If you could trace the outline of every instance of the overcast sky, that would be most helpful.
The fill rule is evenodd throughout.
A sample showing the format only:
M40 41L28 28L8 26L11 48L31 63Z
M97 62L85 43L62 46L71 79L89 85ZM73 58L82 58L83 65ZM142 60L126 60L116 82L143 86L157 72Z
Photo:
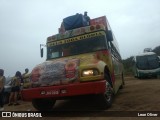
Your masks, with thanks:
M160 45L160 0L0 0L0 64L0 68L3 68L5 71L5 76L13 76L17 70L21 71L23 73L26 67L31 70L35 65L45 61L45 57L43 58L40 57L40 53L39 44L46 44L46 38L51 35L58 33L58 29L63 19L68 16L73 15L77 13L84 13L84 11L88 11L88 14L92 20L92 18L99 17L105 15L107 18L118 42L121 55L123 59L124 59L142 52L144 48L154 48Z

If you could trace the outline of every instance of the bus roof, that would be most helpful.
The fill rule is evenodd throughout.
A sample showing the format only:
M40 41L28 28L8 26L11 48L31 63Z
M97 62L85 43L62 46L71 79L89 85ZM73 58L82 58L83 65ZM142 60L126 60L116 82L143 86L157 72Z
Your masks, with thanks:
M146 53L142 53L138 55L135 56L146 56L151 55L155 55L155 53L153 52L144 52Z

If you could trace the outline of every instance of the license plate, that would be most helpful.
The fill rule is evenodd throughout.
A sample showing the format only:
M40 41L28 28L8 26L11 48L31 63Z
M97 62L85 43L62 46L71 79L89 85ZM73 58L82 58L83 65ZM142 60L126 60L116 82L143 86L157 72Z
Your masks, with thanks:
M58 95L59 94L59 90L49 90L51 91L46 91L46 95Z

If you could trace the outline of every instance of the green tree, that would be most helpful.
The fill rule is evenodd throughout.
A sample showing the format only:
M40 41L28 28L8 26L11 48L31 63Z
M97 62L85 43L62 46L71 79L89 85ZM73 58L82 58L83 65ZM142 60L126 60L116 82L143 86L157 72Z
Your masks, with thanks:
M160 55L160 46L155 47L152 51L155 52L159 57Z
M125 74L132 74L133 70L132 72L133 62L133 56L130 57L124 60L122 60L124 66Z

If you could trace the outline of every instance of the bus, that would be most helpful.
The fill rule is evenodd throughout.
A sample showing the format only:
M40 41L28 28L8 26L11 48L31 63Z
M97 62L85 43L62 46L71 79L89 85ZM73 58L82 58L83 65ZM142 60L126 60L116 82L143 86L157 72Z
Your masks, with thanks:
M158 56L157 57L156 53L152 52L147 52L140 54L134 57L133 62L134 60L134 64L133 68L134 72L134 76L138 78L153 77L158 77L160 74L160 60Z
M24 101L32 101L33 106L38 110L47 110L52 109L57 100L62 99L70 98L78 96L91 95L95 96L94 100L98 101L99 106L103 108L107 108L112 105L113 97L119 89L123 87L124 83L124 75L123 66L118 46L116 40L114 36L107 20L105 16L104 16L90 20L90 25L80 27L65 31L65 32L54 35L47 38L46 46L47 50L47 56L46 61L34 67L31 73L32 88L22 90L22 97ZM41 57L43 57L43 48L39 48L41 49Z

